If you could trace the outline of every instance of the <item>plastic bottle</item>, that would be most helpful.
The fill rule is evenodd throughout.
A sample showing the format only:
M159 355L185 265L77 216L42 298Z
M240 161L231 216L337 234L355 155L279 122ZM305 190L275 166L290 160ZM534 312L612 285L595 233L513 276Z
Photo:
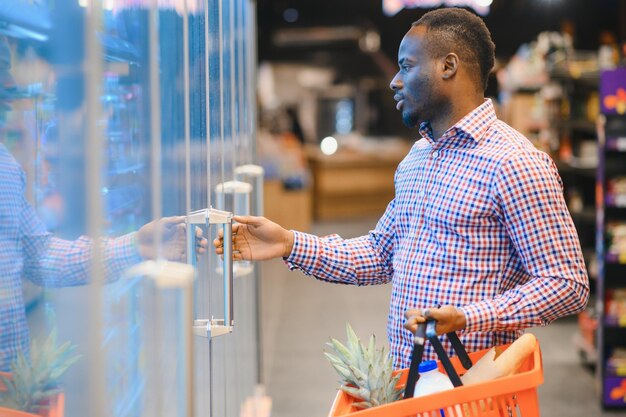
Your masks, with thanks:
M421 362L418 368L419 374L420 376L415 386L414 397L419 397L443 391L453 389L454 387L448 376L438 371L437 363L433 360L430 360ZM440 409L440 415L444 417L444 411ZM417 416L428 416L428 414L420 414Z
M421 362L418 368L420 376L415 386L414 397L419 397L454 388L454 386L446 375L438 371L437 363L433 359Z

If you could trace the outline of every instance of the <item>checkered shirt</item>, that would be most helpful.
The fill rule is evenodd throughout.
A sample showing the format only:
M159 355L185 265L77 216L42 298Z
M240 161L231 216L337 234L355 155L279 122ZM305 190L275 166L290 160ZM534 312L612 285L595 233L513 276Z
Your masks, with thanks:
M49 287L60 287L81 285L88 282L93 241L85 236L73 241L69 241L56 238L46 231L44 226L32 207L24 198L25 184L25 175L19 165L3 144L0 143L0 371L8 371L11 362L19 351L29 352L29 333L25 313L25 308L22 290L22 277L26 278L38 285ZM141 260L135 242L135 234L131 233L115 239L103 239L106 262L107 280L113 280L129 266Z
M293 251L286 261L291 270L298 269L321 280L336 283L362 285L393 283L388 322L388 335L395 368L409 367L412 348L412 334L403 328L406 309L454 305L465 313L467 325L459 336L469 352L510 342L520 336L524 328L545 325L560 317L580 311L588 302L589 284L577 234L563 198L562 182L555 165L548 155L538 150L521 134L497 118L491 101L487 100L434 141L429 123L420 125L421 137L398 167L395 176L395 197L370 235L345 240L337 235L322 237L296 232ZM424 359L437 359L434 350L427 342ZM441 337L448 354L454 354L446 337Z

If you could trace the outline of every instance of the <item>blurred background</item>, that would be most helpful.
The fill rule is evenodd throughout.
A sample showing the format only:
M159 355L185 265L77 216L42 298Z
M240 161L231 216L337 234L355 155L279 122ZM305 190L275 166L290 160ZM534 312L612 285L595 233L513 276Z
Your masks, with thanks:
M493 35L497 58L486 93L493 101L499 116L555 159L564 183L564 195L579 234L593 290L587 311L532 331L540 338L546 382L538 389L543 417L626 415L626 74L626 0L277 0L1 0L0 5L0 237L0 357L4 379L0 387L0 416L19 417L13 397L36 399L27 416L241 416L308 417L328 415L338 388L338 377L323 354L330 336L344 341L347 322L363 340L375 333L378 346L385 346L390 286L356 288L324 283L287 270L282 259L263 263L230 263L210 252L193 254L196 227L210 240L221 230L229 231L232 214L264 215L287 228L323 235L337 233L348 239L371 231L394 195L393 172L419 135L402 124L389 85L397 69L397 47L411 24L432 8L460 5L480 15ZM150 231L153 256L141 257L137 251L138 230L163 216L183 216L178 241L159 228ZM33 210L40 235L33 236L23 212L9 205L21 195ZM61 253L48 254L51 234L74 243ZM31 361L55 377L41 381L33 376ZM44 343L49 334L56 334L56 344ZM31 267L53 263L59 269ZM10 314L26 318L22 326ZM17 365L20 351L26 361Z

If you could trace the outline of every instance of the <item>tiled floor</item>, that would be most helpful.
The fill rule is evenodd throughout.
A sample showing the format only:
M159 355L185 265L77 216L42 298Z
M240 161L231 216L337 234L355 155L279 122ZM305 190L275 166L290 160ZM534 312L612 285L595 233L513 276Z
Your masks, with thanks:
M355 287L323 283L295 272L289 272L281 260L263 263L262 296L263 304L264 380L273 402L272 417L322 417L327 415L336 392L337 377L322 354L329 336L345 339L345 322L351 323L358 335L367 339L373 332L377 337L377 344L386 343L385 328L391 286ZM581 366L572 339L576 329L575 320L565 318L545 328L532 330L540 340L543 357L545 383L539 388L541 417L579 417L626 416L626 412L603 413L599 406L592 373ZM367 232L376 223L373 221L316 225L313 232L319 234L338 233L344 237L353 237Z

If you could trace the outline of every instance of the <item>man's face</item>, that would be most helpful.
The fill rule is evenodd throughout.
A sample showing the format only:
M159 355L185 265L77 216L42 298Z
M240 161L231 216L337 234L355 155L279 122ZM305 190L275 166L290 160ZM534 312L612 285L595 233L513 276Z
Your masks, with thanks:
M430 57L424 47L424 39L426 28L418 26L411 28L399 45L398 60L399 70L391 82L390 87L394 92L394 99L398 102L397 109L402 112L403 123L409 128L413 128L425 121L430 121L437 103L436 72L435 60Z

